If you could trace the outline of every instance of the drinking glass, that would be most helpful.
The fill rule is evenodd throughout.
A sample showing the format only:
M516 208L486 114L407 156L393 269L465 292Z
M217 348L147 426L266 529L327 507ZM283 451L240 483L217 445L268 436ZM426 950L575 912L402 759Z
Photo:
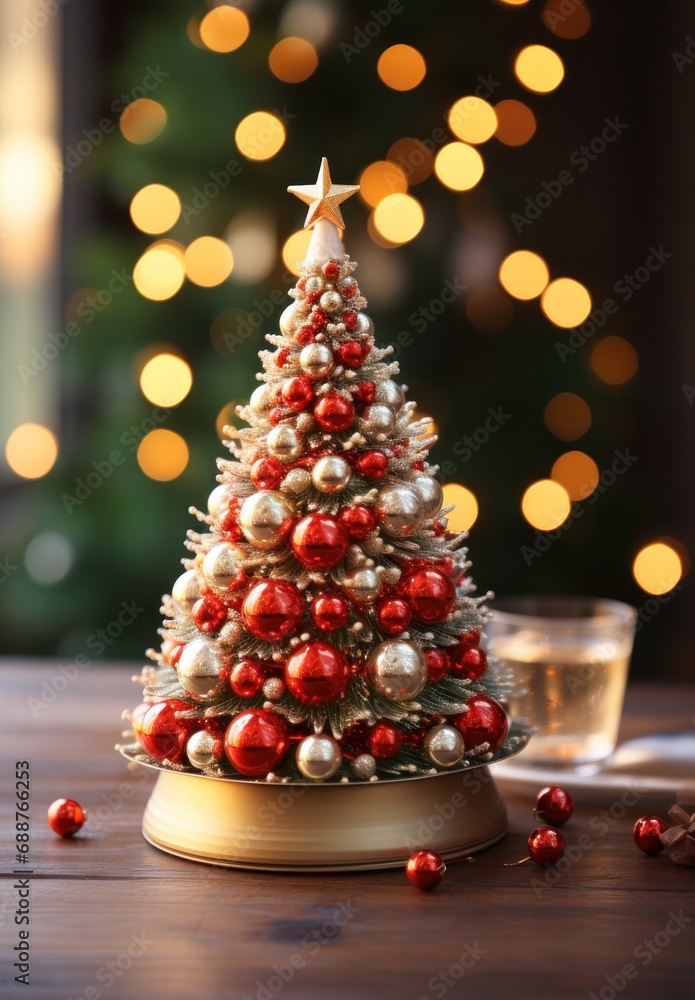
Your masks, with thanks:
M486 626L488 653L498 661L491 671L503 688L512 718L536 729L536 733L518 760L520 766L592 768L615 750L636 624L636 609L620 602L598 598L551 596L502 598L492 604L494 617Z

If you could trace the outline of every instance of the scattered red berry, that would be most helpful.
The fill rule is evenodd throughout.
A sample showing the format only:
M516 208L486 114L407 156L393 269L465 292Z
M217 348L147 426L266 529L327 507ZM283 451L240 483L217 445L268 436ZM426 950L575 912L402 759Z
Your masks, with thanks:
M560 826L569 820L573 812L574 804L571 795L559 786L547 786L540 791L537 797L534 815L536 819L555 826Z
M435 852L427 850L421 850L414 853L408 860L406 864L406 873L409 880L415 887L425 890L433 889L440 883L446 870L446 866L440 855Z
M565 841L563 836L559 831L546 827L540 827L532 832L528 839L528 848L531 860L540 865L547 864L554 864L562 858L565 852Z
M85 815L81 806L73 799L61 798L54 801L49 807L47 814L48 823L54 833L66 839L71 837L80 830L85 820Z
M637 847L647 855L654 855L660 853L664 848L659 835L668 829L668 825L664 819L655 815L646 815L637 820L633 829L633 839Z

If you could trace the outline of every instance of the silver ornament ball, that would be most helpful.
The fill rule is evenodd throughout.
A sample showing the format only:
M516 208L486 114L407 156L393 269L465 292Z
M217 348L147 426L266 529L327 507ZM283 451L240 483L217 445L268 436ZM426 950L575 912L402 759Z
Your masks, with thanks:
M214 546L206 554L202 563L202 572L205 579L211 586L226 589L239 573L243 570L245 563L245 555L242 549L225 541Z
M424 518L424 505L418 493L409 486L396 484L385 488L379 494L375 509L379 520L385 532L394 537L402 538L412 535L420 526Z
M381 589L381 579L374 569L366 567L359 567L346 573L341 582L342 588L355 600L361 602L367 602L377 597Z
M334 365L333 354L331 350L326 344L314 342L305 346L300 353L299 360L300 366L309 377L314 379L322 377L330 373Z
M208 512L213 518L218 519L226 510L230 501L236 496L228 484L220 484L212 490L207 502Z
M191 614L194 605L200 597L200 581L198 575L195 570L188 570L178 577L173 586L171 595L175 606L178 611L183 614Z
M351 290L355 292L357 288L357 284L356 279L351 276L347 276L341 280L338 285L338 291L339 289L344 295L345 291Z
M453 767L462 760L465 748L464 740L458 730L451 726L443 724L434 727L428 733L423 742L423 751L432 763L438 766L446 768Z
M303 447L302 439L296 428L289 424L284 423L278 425L271 430L267 438L267 443L270 453L282 462L288 462L293 461L301 455Z
M222 684L221 676L226 664L226 658L215 643L207 639L196 639L185 645L177 665L179 682L184 690L196 700L203 700L213 697L219 690Z
M360 420L360 428L363 433L369 437L375 438L382 434L387 435L392 431L395 424L395 416L391 408L382 404L372 404L366 407Z
M399 703L409 702L416 697L426 685L428 677L427 659L418 647L404 640L392 639L381 643L372 650L367 663L367 672L372 688L389 700Z
M307 294L316 294L322 292L325 287L325 282L323 278L319 276L312 276L307 278L305 284L305 290Z
M275 702L279 701L284 695L286 691L286 686L283 680L278 677L271 677L264 682L262 690L266 699Z
M395 409L400 408L405 401L405 395L402 389L397 383L390 379L386 379L376 383L375 396L375 402L389 406Z
M351 767L356 777L363 780L368 780L376 773L376 760L372 755L365 753L356 757L351 763Z
M335 494L340 492L348 486L352 477L352 470L346 460L336 455L327 455L319 459L313 467L311 477L315 488L321 492L328 494Z
M284 309L279 320L279 327L282 334L289 337L292 333L297 319L297 312L295 303L293 302Z
M358 337L363 338L368 336L372 337L374 336L375 328L373 321L365 312L359 312L357 318L357 324L355 330L353 331Z
M443 504L444 497L442 487L438 480L431 476L421 474L410 484L422 501L424 513L425 517L431 518L440 510Z
M277 394L277 389L268 383L264 382L257 387L251 395L249 405L257 414L262 415L270 411L274 404Z
M228 650L234 649L244 633L244 629L240 621L236 620L232 620L227 622L218 633L218 644Z
M315 781L321 781L331 778L337 771L343 759L339 747L331 737L322 734L307 736L298 744L296 752L296 761L298 769L305 777Z
M326 291L321 296L319 302L320 306L326 313L333 314L341 309L343 302L341 295L335 291Z
M186 751L189 762L195 768L199 770L205 769L216 763L221 759L219 753L216 753L215 740L211 734L203 730L195 733L189 738L186 747Z
M296 468L289 471L285 477L280 487L283 492L287 492L293 494L298 494L303 492L311 485L312 479L311 473L307 470L300 468Z
M239 524L246 539L255 546L262 549L274 549L284 544L291 528L291 519L295 511L292 503L280 492L264 490L252 495L244 500L239 513Z

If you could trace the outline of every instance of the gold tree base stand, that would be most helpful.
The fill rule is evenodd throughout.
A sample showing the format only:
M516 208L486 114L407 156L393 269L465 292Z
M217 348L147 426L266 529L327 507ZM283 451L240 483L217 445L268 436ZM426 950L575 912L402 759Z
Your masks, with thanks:
M437 852L448 861L482 850L500 840L508 829L505 805L486 765L464 770L403 780L342 784L273 784L222 779L156 768L160 773L144 814L143 835L154 846L164 851L194 861L228 867L284 872L312 872L366 870L402 866L415 849L426 848Z

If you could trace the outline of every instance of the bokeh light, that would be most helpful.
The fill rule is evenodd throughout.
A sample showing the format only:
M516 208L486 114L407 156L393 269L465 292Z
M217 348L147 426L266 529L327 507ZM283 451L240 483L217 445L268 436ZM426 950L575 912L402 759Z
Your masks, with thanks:
M15 428L9 436L5 449L6 461L14 473L23 478L36 479L45 476L54 465L58 455L58 447L55 435L47 428L37 423L24 423Z
M337 25L339 13L335 4L322 0L292 0L282 10L279 26L281 33L288 36L298 36L306 39L314 45L319 47L329 41Z
M241 10L232 6L222 5L213 8L203 18L199 26L199 34L204 45L212 51L220 53L229 53L240 47L248 38L250 31L250 25L247 15Z
M539 255L527 250L520 250L512 253L505 258L499 269L499 280L504 289L513 297L522 300L530 300L540 295L548 284L549 278L549 273L546 263Z
M179 476L187 466L189 455L188 447L184 439L179 434L166 429L160 428L151 431L143 438L138 447L136 458L141 469L149 478L159 481L169 481Z
M599 483L599 470L593 459L584 452L575 450L564 453L554 463L551 473L551 478L565 488L573 501L581 501L593 493Z
M477 519L479 511L477 499L471 490L458 483L449 483L444 485L443 490L444 497L443 506L455 504L455 509L446 515L448 522L448 528L453 531L468 531L473 525Z
M399 166L409 185L417 185L429 177L433 169L433 154L421 140L411 137L404 137L393 144L388 151L387 159Z
M145 144L150 142L160 135L167 123L167 116L165 108L158 102L145 97L134 101L125 108L119 120L119 127L124 137L133 144Z
M516 58L514 67L515 73L520 82L528 89L538 93L547 93L557 88L564 77L564 65L559 55L551 49L542 45L529 45L520 51Z
M455 102L448 114L448 122L450 130L462 141L476 144L485 142L494 134L497 127L497 118L494 110L488 102L477 96L470 95L462 98Z
M157 242L147 249L136 263L133 272L133 282L137 290L143 297L156 301L163 301L169 299L181 288L185 276L183 247L173 241L167 240Z
M237 283L257 284L267 278L272 271L276 262L277 244L274 220L271 214L252 209L242 212L233 219L225 234L226 241L232 252L234 263L232 274L232 280Z
M542 20L546 27L557 36L566 39L576 39L582 37L591 27L591 15L585 3L574 0L547 0L543 11Z
M393 194L403 194L407 192L408 183L402 170L395 164L389 161L376 161L365 168L359 179L360 195L369 206L375 207L387 196Z
M434 168L437 178L447 187L456 191L462 191L471 189L480 181L484 172L484 162L478 150L473 147L462 142L453 142L442 147L435 159Z
M532 527L542 531L551 531L561 526L570 514L571 508L570 496L565 488L560 484L549 479L542 479L530 485L525 491L522 498L521 505L523 516Z
M400 245L413 239L421 230L424 224L424 212L419 202L411 196L406 194L392 194L383 199L374 210L373 217L374 226L379 234L392 243Z
M645 592L656 595L664 594L673 589L681 579L683 572L683 567L681 558L676 550L665 542L657 541L644 546L637 554L633 562L632 570L635 581Z
M411 46L403 44L396 44L386 49L379 58L377 65L377 71L381 81L392 89L400 91L408 91L418 86L425 77L427 69L425 59L419 51Z
M235 141L240 153L248 159L255 161L263 161L273 157L284 145L286 133L283 123L274 115L265 111L258 111L247 115L238 125L235 132Z
M192 242L186 249L184 255L184 265L186 275L190 281L202 287L213 287L220 284L228 278L234 266L234 258L230 248L226 242L218 238L210 236L202 236Z
M301 230L295 232L288 237L285 242L282 249L282 258L285 266L294 276L299 276L301 273L298 267L298 263L304 260L309 247L312 235L310 230Z
M49 585L57 583L66 577L72 567L74 560L74 549L69 540L63 535L53 532L47 532L35 536L29 543L24 554L24 565L29 576L37 583L44 585Z
M470 295L466 304L466 314L470 322L480 331L487 334L497 334L504 330L511 324L514 314L513 302L499 287L485 285L475 289Z
M300 83L309 78L318 66L318 57L314 46L308 41L299 37L288 37L278 41L271 51L268 60L270 69L274 76L286 83Z
M631 379L637 372L639 365L638 355L634 347L622 337L616 336L607 336L598 342L594 347L591 354L591 366L596 375L603 381L609 384L616 385L623 384Z
M158 234L168 231L177 221L181 211L181 203L177 194L170 187L157 183L153 183L145 186L134 195L130 205L130 215L135 226L142 231L149 234Z
M524 5L530 1L528 0L500 0L500 2L506 5L511 6L520 6Z
M191 369L184 359L173 354L163 353L151 358L144 366L140 374L140 388L146 398L155 405L169 407L177 405L188 395L193 381Z
M535 133L537 126L535 117L531 109L521 102L513 99L506 99L499 102L494 108L497 120L497 126L494 137L504 144L510 146L521 146L530 140Z
M564 328L571 328L581 325L590 313L591 309L591 297L584 285L574 279L566 277L562 277L553 280L546 287L541 299L541 308L548 319L557 326Z
M562 392L553 397L546 406L544 413L544 421L549 431L557 438L564 441L573 441L584 435L589 429L591 425L591 411L586 401L576 394L571 392Z

